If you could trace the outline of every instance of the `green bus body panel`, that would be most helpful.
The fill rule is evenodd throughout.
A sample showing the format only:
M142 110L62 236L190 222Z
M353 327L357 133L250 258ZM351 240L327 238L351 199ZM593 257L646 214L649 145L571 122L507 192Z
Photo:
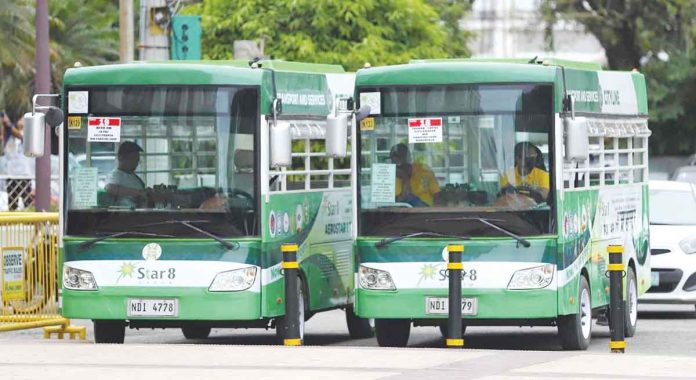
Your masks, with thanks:
M557 317L556 292L542 289L538 290L512 291L500 289L465 289L461 292L463 297L476 297L478 301L478 313L474 316L464 316L464 318L485 319L518 319L553 318ZM423 319L446 319L448 314L436 315L425 314L425 297L448 297L447 289L415 289L398 290L390 292L358 289L356 293L356 309L359 316L367 318L400 318Z
M351 224L352 201L350 191L346 189L341 191L335 191L277 194L271 195L268 203L263 204L262 224L263 251L267 253L269 263L276 263L282 260L280 249L283 243L298 244L298 259L310 310L319 310L340 307L352 301L354 274L352 255ZM263 291L263 308L265 315L280 315L284 313L284 304L277 299L284 298L284 282L279 275L272 277L271 281Z
M436 239L406 239L394 242L383 248L376 248L375 243L382 239L377 237L358 237L356 242L357 264L368 262L445 262L442 253L443 249L449 244L464 244L465 250L462 256L462 262L475 261L512 261L538 263L556 263L556 238L528 238L531 244L529 248L522 247L513 239L475 239L464 241L451 241Z
M63 298L62 315L68 318L87 319L112 319L117 320L136 319L127 315L127 298L145 298L162 299L174 298L178 300L179 313L178 317L169 319L176 320L251 320L261 318L260 301L261 294L247 291L235 292L209 292L206 288L152 287L105 287L95 291L76 291L63 289ZM167 318L158 317L148 319L166 320Z
M64 261L97 260L129 260L134 261L143 260L142 251L145 245L149 243L158 243L162 248L162 254L159 261L176 260L216 261L250 264L258 266L269 265L261 260L260 239L256 238L234 239L228 239L228 241L240 243L239 249L233 250L227 250L219 243L210 239L152 239L124 238L101 241L84 250L80 250L78 246L83 242L92 238L64 237Z

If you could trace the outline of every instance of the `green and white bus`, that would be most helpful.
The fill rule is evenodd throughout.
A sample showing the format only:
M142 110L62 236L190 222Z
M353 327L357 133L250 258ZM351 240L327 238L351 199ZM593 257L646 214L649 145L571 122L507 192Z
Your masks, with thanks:
M637 72L605 72L598 65L564 61L446 60L442 61L416 61L409 64L360 70L356 75L356 100L372 110L355 131L355 207L356 311L362 318L374 318L378 343L383 346L406 346L412 326L439 326L445 335L448 306L447 244L463 244L462 305L463 327L481 325L557 326L564 349L586 349L590 343L592 319L605 314L609 304L608 245L623 244L627 289L626 335L634 335L636 324L636 298L651 286L648 249L647 166L648 111L644 76Z
M354 86L354 73L346 73L340 66L274 61L244 62L201 62L185 63L137 63L68 69L63 80L65 119L61 147L63 187L61 214L62 313L67 317L94 320L95 342L123 343L126 328L181 328L186 338L206 338L213 327L274 328L282 335L285 311L281 243L299 244L301 324L315 312L345 307L351 336L372 336L372 327L352 313L353 291L351 161L346 154L327 152L327 124L338 117L348 118L352 114L347 109ZM345 150L348 132L344 130L342 141Z

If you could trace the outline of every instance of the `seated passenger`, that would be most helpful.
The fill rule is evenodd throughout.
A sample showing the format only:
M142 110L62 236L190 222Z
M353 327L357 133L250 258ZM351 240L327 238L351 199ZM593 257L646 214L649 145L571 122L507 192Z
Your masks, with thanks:
M440 187L431 169L424 164L416 163L411 163L411 159L409 150L406 144L400 143L391 148L390 155L390 159L396 166L396 177L395 192L397 201L407 203L415 207L423 207L432 206L435 198L440 192Z
M500 178L501 193L505 194L514 193L519 193L534 199L538 204L547 200L550 188L550 177L545 167L541 150L533 144L528 142L521 142L516 144L514 149L515 165L513 169L509 170L504 174Z

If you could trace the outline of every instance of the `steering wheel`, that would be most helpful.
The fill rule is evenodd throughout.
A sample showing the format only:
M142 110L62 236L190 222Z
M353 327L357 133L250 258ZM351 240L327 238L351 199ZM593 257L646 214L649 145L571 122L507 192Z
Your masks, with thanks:
M241 190L237 188L235 188L230 191L230 196L233 197L239 198L245 201L250 205L254 205L254 198L252 195L245 191Z
M497 196L501 196L507 194L517 194L526 196L533 199L537 203L541 203L545 201L544 195L538 190L525 185L517 186L507 185L509 186L503 187Z

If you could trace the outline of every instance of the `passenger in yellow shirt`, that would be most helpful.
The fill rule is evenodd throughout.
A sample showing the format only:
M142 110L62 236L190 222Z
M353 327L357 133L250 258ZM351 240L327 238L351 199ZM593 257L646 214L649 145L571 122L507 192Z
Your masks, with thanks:
M425 165L418 163L411 163L411 159L409 150L406 144L400 143L391 148L390 155L390 159L396 166L396 182L395 186L396 200L399 202L404 202L416 207L425 207L432 206L440 191L439 185L431 169Z
M522 194L534 199L538 203L545 202L548 198L550 187L549 173L546 171L541 150L533 144L528 142L520 142L515 145L514 151L515 165L514 169L508 171L500 178L501 194L517 193Z

